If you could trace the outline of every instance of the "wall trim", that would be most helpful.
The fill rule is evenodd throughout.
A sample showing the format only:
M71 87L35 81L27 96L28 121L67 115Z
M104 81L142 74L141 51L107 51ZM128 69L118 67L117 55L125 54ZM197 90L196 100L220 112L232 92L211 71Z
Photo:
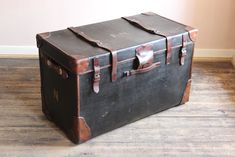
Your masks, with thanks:
M204 60L209 61L216 60L214 61L220 60L224 60L231 61L235 68L235 49L195 49L194 58L196 60ZM36 46L14 46L0 45L0 58L38 58L38 50Z
M12 46L4 45L0 45L0 58L38 58L38 50L36 46Z
M194 60L201 61L230 61L233 65L235 68L235 49L195 49L194 58Z
M199 58L211 58L209 57L214 58L233 58L235 55L235 49L195 49L194 57Z

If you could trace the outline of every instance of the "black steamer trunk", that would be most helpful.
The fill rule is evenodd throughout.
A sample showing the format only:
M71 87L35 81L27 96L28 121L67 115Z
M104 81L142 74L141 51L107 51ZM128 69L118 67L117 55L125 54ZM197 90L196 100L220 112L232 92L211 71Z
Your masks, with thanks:
M184 103L188 101L190 92L192 60L197 30L193 28L173 21L153 13L143 13L138 15L126 17L104 22L78 27L71 27L67 29L53 32L42 33L37 35L37 41L40 57L42 108L45 115L59 126L74 143L81 143L91 138L142 118Z

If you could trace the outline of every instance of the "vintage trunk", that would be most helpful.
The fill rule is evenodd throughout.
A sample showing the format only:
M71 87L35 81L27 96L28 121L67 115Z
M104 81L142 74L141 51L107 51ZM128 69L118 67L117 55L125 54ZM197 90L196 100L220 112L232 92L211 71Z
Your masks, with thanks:
M59 126L74 143L81 143L91 138L142 118L184 103L188 101L190 92L192 60L195 40L197 34L197 30L191 27L181 24L160 16L150 12L99 23L78 27L71 27L67 29L53 32L42 33L37 35L37 43L40 55L41 86L42 102L42 109L45 115Z

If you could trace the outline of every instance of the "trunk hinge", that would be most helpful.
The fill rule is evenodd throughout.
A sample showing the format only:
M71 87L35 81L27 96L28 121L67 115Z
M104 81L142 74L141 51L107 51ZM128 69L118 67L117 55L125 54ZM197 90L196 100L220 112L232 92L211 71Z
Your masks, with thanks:
M93 60L94 73L93 84L93 91L96 93L100 92L99 91L100 77L100 62L98 57L95 57Z
M187 40L188 32L187 34L183 34L182 37L182 47L179 55L180 59L179 62L180 60L180 65L184 65L185 61L185 58L187 54L187 47L186 49L187 44Z

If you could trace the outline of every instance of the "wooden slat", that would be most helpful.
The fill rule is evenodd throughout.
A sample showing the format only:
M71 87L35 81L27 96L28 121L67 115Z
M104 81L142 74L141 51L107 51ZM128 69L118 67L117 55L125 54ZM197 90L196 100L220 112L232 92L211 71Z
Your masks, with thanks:
M145 156L152 157L160 156L199 157L207 156L224 157L235 156L235 70L229 62L195 62L193 66L193 78L190 102L185 105L179 106L141 120L110 132L95 138L81 145L74 146L57 127L46 119L41 110L40 80L38 60L34 59L0 59L0 156L41 157L58 156L84 156L89 157L98 156L102 157L119 156L131 157L130 156L141 157Z

